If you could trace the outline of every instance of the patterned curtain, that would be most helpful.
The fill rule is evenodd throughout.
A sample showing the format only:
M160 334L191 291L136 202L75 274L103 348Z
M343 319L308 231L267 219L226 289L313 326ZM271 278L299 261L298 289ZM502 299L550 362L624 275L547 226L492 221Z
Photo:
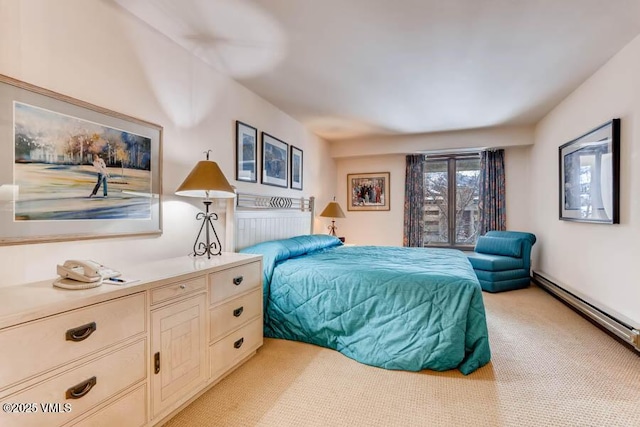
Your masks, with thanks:
M504 156L504 149L490 151L485 151L481 153L481 158L479 192L479 234L484 235L487 231L496 230L506 230L506 224L505 181Z
M423 246L423 241L424 221L423 216L424 194L424 169L425 155L406 155L405 201L404 206L404 227L403 246L408 247L419 247Z

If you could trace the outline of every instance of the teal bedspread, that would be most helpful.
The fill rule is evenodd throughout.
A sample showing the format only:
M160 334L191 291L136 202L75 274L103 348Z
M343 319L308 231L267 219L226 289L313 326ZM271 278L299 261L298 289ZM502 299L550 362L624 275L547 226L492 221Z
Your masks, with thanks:
M427 369L441 371L456 368L466 375L489 362L490 352L484 306L480 285L466 256L461 251L445 249L387 247L372 246L345 247L334 237L316 235L263 243L241 251L263 254L265 305L265 336L306 342L337 350L345 355L362 363L389 369L416 371Z

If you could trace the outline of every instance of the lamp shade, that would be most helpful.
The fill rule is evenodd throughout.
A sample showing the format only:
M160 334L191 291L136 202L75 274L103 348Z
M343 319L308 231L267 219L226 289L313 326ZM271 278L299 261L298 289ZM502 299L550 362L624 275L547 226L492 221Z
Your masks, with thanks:
M233 188L229 183L219 167L214 161L204 160L198 162L194 168L184 181L175 192L176 195L191 197L207 198L231 198L235 197L235 192Z
M319 216L323 217L336 218L343 218L346 216L345 215L337 201L331 201L320 214Z

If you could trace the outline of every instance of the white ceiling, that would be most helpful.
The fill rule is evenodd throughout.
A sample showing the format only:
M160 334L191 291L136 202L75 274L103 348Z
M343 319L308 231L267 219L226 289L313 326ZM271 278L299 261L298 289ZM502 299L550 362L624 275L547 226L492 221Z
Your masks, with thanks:
M229 0L114 0L122 6L217 69L229 75L301 122L318 135L332 140L367 135L409 134L508 125L533 125L640 32L640 0Z

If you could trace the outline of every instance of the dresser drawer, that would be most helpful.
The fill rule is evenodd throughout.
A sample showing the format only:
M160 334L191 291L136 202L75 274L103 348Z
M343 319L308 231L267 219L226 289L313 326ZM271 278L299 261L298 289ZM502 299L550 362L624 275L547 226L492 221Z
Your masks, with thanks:
M258 318L240 329L232 333L216 343L210 346L210 359L212 379L215 379L262 345L263 341L263 326L262 319Z
M114 426L123 427L140 427L146 424L146 386L142 385L134 390L84 419L71 425L82 427L110 427Z
M178 282L155 289L151 290L151 305L153 305L198 291L206 289L206 277L200 277L190 280Z
M216 272L209 275L210 297L210 301L212 305L257 287L260 287L262 274L260 261Z
M127 346L115 352L108 354L13 395L3 398L3 403L19 403L34 402L37 406L37 412L32 414L0 412L0 425L25 427L36 426L59 426L76 417L136 383L145 379L146 375L145 354L146 340L141 340ZM58 403L61 407L66 404L66 411L44 413L39 403ZM74 393L76 398L71 397Z
M214 341L231 331L241 326L248 321L258 316L262 316L262 289L256 289L255 291L237 298L218 306L210 311L210 341Z
M145 293L139 293L130 296L86 307L0 331L0 390L47 370L61 366L98 350L106 348L146 330L145 301Z

